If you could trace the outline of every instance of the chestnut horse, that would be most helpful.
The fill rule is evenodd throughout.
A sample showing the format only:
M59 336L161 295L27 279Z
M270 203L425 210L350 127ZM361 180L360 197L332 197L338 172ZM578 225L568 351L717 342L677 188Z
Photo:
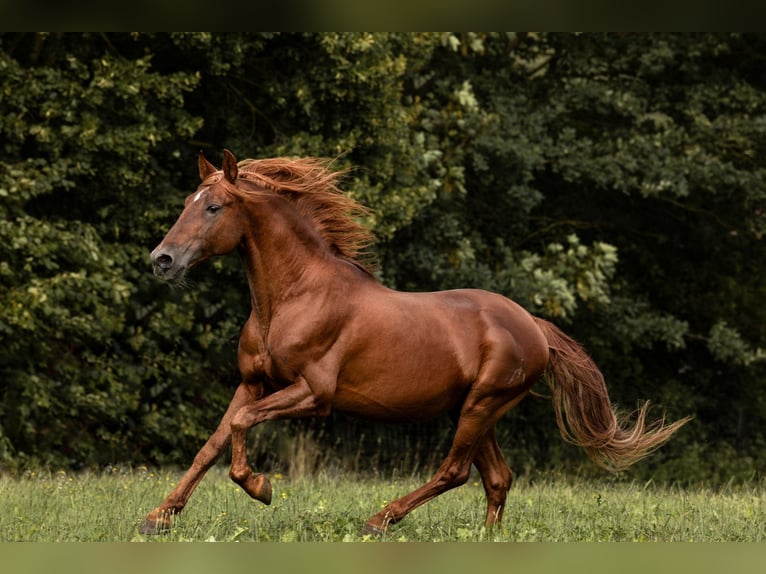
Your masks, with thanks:
M378 534L427 501L467 481L472 463L480 474L487 498L486 527L500 522L512 476L496 440L495 423L526 396L544 373L552 390L556 419L564 439L582 447L595 462L613 471L626 468L665 442L686 420L666 425L663 420L646 424L647 402L641 407L631 429L621 426L612 408L601 372L579 345L552 324L535 317L504 296L479 290L458 290L430 293L404 293L389 289L374 278L365 259L365 251L373 235L357 221L366 210L336 188L338 174L317 159L274 159L238 161L225 149L221 171L199 155L200 186L187 199L179 219L152 253L155 274L168 281L180 281L188 269L208 258L239 250L248 278L252 308L239 339L238 362L242 380L218 426L170 495L143 520L142 533L153 533L169 529L171 515L181 511L201 479L231 442L230 477L255 499L270 504L272 487L265 475L253 472L246 459L247 430L264 421L297 417L326 416L333 410L377 421L421 421L448 414L456 425L454 440L441 466L425 485L391 503L368 520L363 530Z

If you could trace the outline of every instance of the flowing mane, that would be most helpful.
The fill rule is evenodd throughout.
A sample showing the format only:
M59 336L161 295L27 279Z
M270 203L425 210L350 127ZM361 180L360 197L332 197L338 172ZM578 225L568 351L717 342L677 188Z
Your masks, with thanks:
M372 275L378 269L375 255L367 250L375 241L374 233L361 223L360 219L370 215L370 210L343 193L337 185L338 180L344 175L345 171L333 171L329 168L331 161L319 158L270 158L266 159L245 159L238 163L239 177L260 187L277 193L291 202L301 215L311 220L318 232L339 257L347 259Z

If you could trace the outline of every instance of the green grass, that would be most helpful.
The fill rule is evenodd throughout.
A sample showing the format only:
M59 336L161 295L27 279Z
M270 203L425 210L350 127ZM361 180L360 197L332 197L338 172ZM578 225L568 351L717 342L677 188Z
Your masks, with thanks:
M360 532L366 519L390 501L422 484L418 478L364 479L350 475L322 473L318 477L290 480L277 473L271 476L275 496L270 507L253 501L226 477L226 469L219 465L205 478L169 533L152 537L140 536L137 529L144 515L162 500L180 476L181 472L115 468L99 473L28 473L22 478L0 477L0 541L361 541L371 539ZM474 476L466 485L433 500L390 529L382 540L399 541L762 541L766 539L766 496L761 484L715 490L670 488L621 482L585 482L565 477L515 485L510 492L503 525L488 533L482 526L485 507L483 490Z

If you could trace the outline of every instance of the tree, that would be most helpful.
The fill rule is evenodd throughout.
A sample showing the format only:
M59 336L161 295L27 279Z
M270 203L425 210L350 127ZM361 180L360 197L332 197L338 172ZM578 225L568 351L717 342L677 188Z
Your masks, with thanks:
M171 291L152 279L147 254L167 230L197 182L193 158L201 147L214 160L225 146L242 158L289 155L333 157L338 168L352 168L343 187L375 213L367 222L377 232L382 281L396 288L414 290L477 287L500 292L558 323L586 344L605 373L614 399L630 409L635 400L649 398L666 407L669 418L696 414L694 425L641 468L658 476L711 478L763 469L763 346L764 119L763 37L737 34L315 34L0 34L2 163L0 169L0 333L1 353L0 460L8 467L36 459L59 465L95 464L119 460L186 461L215 424L236 381L234 345L249 303L235 256L193 271L194 289ZM503 422L512 455L560 464L581 460L558 443L547 403L529 399Z
M158 225L173 213L179 137L190 137L201 123L183 110L184 97L199 81L193 74L152 72L150 55L124 58L108 37L96 35L30 34L2 36L0 56L2 102L0 192L3 197L0 224L0 272L2 276L0 322L2 393L0 433L0 463L23 466L29 457L68 466L132 456L131 448L145 448L135 435L146 435L146 396L152 379L184 375L178 354L166 353L161 363L162 344L177 349L173 326L186 322L172 302L152 302L150 295L156 288L147 286L145 248ZM150 345L142 339L145 324L155 327Z

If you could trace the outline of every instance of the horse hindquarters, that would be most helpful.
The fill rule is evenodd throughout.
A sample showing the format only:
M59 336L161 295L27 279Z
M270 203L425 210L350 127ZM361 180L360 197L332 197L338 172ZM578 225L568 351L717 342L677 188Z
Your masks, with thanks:
M365 526L366 532L384 532L390 523L398 522L414 509L448 490L463 485L469 476L471 464L475 462L481 473L488 501L486 524L490 526L499 521L512 476L494 439L494 426L499 418L523 399L539 376L537 357L530 357L529 361L520 354L514 337L505 329L493 328L488 330L478 346L481 350L482 361L477 377L469 386L456 421L456 430L450 450L439 469L425 485L389 504L385 509L369 519Z

